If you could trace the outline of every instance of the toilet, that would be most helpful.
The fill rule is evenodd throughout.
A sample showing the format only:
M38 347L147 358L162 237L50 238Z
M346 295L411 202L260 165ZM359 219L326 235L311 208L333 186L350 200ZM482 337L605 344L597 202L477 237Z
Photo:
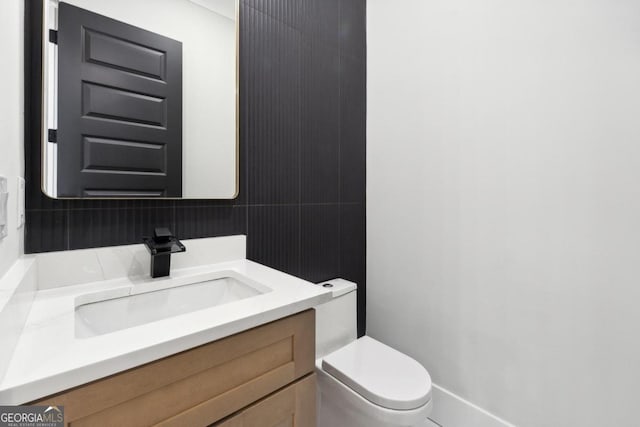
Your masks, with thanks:
M368 336L357 338L357 284L341 279L336 279L318 284L332 290L332 299L316 307L316 371L318 383L317 404L318 427L375 427L424 426L432 408L431 379L426 369L419 363L410 357Z

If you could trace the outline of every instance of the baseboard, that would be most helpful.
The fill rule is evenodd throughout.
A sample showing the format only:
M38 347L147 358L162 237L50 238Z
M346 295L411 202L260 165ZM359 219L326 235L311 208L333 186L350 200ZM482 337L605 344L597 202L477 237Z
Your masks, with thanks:
M496 416L449 391L433 383L433 411L430 417L432 420L444 427L515 427L514 425Z

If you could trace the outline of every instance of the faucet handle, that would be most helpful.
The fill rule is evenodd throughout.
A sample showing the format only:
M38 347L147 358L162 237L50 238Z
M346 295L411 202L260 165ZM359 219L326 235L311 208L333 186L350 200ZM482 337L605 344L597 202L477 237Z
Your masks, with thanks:
M172 232L168 229L168 228L165 227L161 228L155 228L154 232L154 236L153 238L155 242L160 243L166 243L170 241L172 237L174 237Z

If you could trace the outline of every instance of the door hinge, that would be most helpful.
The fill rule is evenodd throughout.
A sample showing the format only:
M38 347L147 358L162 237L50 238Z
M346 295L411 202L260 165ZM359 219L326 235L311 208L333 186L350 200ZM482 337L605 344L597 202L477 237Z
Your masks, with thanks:
M55 143L57 143L57 130L55 129L49 129L48 132L48 142Z
M56 30L50 29L49 32L49 42L53 43L54 44L58 44L58 31Z

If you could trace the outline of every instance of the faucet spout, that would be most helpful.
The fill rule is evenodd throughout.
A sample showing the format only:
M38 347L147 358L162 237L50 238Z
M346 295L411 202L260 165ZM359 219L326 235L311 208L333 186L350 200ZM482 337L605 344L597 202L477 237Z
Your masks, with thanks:
M186 248L173 234L168 228L155 228L153 238L144 237L143 241L151 256L150 274L152 278L170 276L171 254L185 252Z

